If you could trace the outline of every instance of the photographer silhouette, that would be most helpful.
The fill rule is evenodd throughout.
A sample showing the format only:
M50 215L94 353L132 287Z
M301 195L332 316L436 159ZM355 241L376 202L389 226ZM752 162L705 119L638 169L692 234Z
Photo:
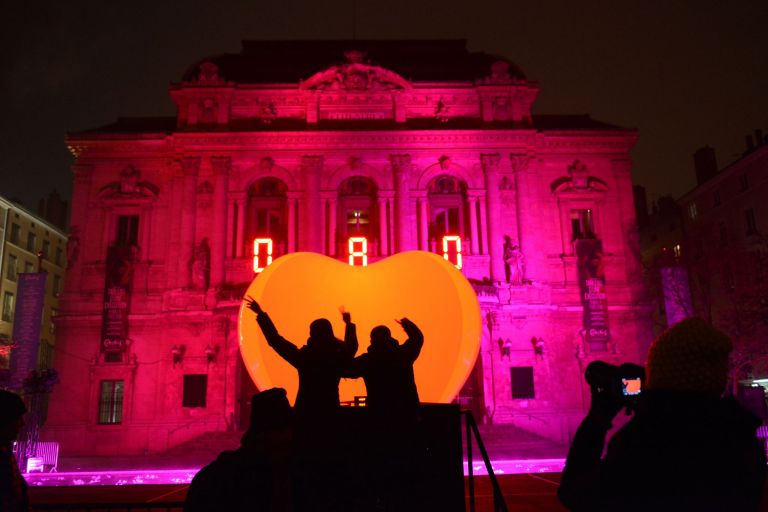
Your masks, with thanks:
M721 398L727 383L728 357L733 345L729 338L700 319L692 318L678 323L660 335L650 347L646 367L647 379L640 395L631 395L637 388L632 375L623 375L635 365L612 366L601 362L589 364L586 374L592 393L591 408L575 434L564 469L558 495L564 505L574 511L757 511L766 474L766 460L762 445L754 436L760 421L730 398ZM605 456L601 458L607 434L618 411L629 406L635 416L610 439Z

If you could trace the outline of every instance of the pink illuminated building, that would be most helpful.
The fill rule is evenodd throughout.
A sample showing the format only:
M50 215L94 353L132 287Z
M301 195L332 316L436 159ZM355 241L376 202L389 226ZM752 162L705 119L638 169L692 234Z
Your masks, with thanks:
M241 53L216 56L196 62L169 91L178 111L175 118L126 118L94 130L69 135L67 142L75 157L71 223L73 251L57 322L57 366L62 383L55 389L44 438L60 441L63 454L157 453L210 431L239 430L253 389L239 359L236 323L240 299L255 270L292 251L313 251L343 260L374 262L393 253L417 249L444 254L461 268L478 293L485 325L479 360L458 399L486 422L511 423L557 441L567 441L585 412L588 398L581 374L590 359L642 362L652 334L649 309L643 304L629 158L637 132L579 116L532 115L532 107L540 88L507 59L467 51L464 41L329 41L283 42L245 41Z

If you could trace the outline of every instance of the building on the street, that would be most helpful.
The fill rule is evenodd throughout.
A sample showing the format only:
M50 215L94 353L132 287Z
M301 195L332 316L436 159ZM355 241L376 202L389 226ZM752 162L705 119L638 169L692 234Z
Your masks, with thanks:
M370 263L402 251L417 249L462 256L462 272L471 280L480 300L485 327L478 362L458 399L486 422L513 424L560 442L569 439L589 404L582 374L590 359L642 362L653 332L641 276L629 154L638 133L581 115L535 115L531 110L540 88L508 59L467 51L465 41L245 41L241 52L202 59L169 88L178 113L173 118L122 118L110 125L67 136L75 160L68 278L58 323L60 346L55 363L61 374L44 437L61 443L63 454L136 453L163 451L206 432L238 429L245 418L253 385L242 368L235 329L242 291L254 277L254 240L262 255L271 247L273 257L296 251L315 251L347 262L351 238L365 237Z
M0 295L2 311L0 318L0 371L10 371L10 356L14 348L13 338L15 314L19 298L18 289L19 275L23 273L47 272L40 330L39 348L37 350L37 367L32 369L52 368L54 348L56 344L56 333L53 319L59 308L59 294L63 291L67 257L67 235L56 225L10 200L0 196Z

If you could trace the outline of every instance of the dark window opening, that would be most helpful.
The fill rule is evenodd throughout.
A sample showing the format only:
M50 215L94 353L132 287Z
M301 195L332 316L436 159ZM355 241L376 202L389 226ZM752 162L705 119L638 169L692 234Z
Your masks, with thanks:
M572 240L583 239L591 239L595 238L593 220L593 209L581 209L579 210L573 210L571 213Z
M528 366L526 367L511 367L511 377L512 399L531 399L535 398L533 371L533 367Z
M206 407L207 382L208 374L190 374L184 375L183 390L183 407Z
M138 246L138 235L139 215L122 215L118 217L117 235L115 243L119 247L123 247Z
M98 424L118 424L122 423L122 409L124 393L124 380L108 380L101 381L99 407L99 411Z

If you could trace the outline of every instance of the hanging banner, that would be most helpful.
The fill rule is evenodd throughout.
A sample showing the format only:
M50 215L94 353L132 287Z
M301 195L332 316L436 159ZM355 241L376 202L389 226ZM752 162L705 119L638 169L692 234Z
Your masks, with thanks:
M133 256L131 247L121 247L113 246L108 249L103 310L101 345L101 352L121 352L125 351L128 332L128 309L133 270Z
M10 361L11 379L9 385L10 389L18 390L22 388L24 379L28 376L29 372L36 369L40 339L43 308L45 298L47 273L42 272L38 273L18 273L17 290L17 300L14 318L12 345Z
M610 333L608 325L608 309L605 288L605 275L602 245L602 241L597 239L578 239L574 242L578 263L578 272L583 308L583 325L588 346L592 349L599 348L606 350L605 346L610 339Z

